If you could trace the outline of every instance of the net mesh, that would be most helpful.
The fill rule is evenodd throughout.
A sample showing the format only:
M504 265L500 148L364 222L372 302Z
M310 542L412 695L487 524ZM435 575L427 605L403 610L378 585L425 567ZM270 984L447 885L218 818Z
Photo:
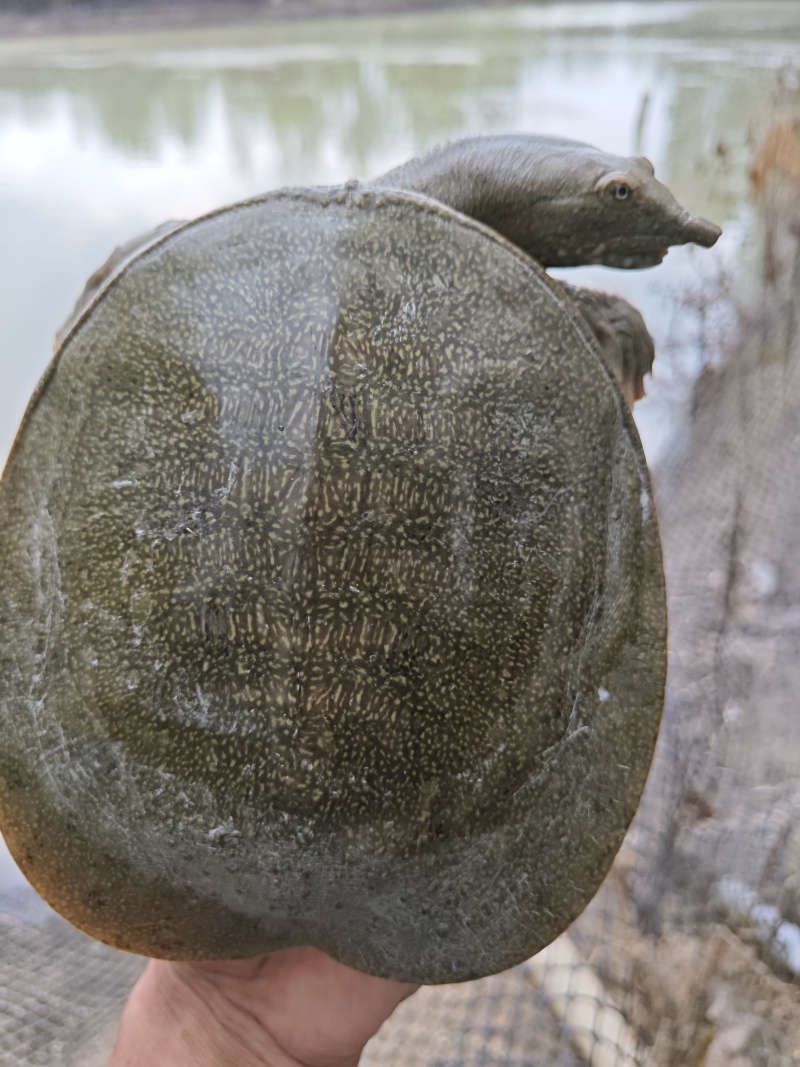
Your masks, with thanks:
M705 365L694 385L684 433L677 435L671 458L655 475L667 572L671 628L670 672L663 730L645 796L614 868L590 906L570 930L537 957L506 973L463 985L422 989L402 1005L365 1049L363 1066L495 1067L785 1067L800 1063L800 541L800 96L796 72L785 72L775 107L775 122L762 141L753 166L753 191L762 221L763 283L743 300L735 276L720 274L701 291L681 298L683 320L695 326ZM0 1065L100 1065L106 1061L119 1011L143 961L101 947L54 918L38 924L0 915Z
M7 1067L102 1067L107 1061L122 1007L145 962L139 958L116 952L94 941L55 917L37 924L5 913L0 916L0 1064Z

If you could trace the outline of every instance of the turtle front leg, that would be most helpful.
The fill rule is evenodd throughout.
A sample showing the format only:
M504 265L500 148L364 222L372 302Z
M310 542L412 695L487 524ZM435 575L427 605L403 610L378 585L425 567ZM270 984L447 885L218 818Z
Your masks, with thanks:
M577 308L597 343L601 355L608 369L615 377L630 408L645 396L644 377L651 372L655 353L653 340L639 311L628 302L619 296L599 291L573 286L561 281L559 283Z

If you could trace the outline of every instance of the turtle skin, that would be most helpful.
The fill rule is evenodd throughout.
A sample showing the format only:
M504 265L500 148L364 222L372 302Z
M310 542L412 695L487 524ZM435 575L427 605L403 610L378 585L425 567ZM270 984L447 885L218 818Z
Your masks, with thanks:
M0 486L0 824L14 856L35 887L73 924L117 948L170 959L233 958L313 944L346 964L385 978L431 983L470 979L507 968L546 946L583 910L609 869L643 790L660 721L666 669L666 617L661 553L647 470L633 422L582 319L558 285L519 249L477 222L416 194L351 187L279 192L226 208L160 236L129 260L76 318L29 407Z

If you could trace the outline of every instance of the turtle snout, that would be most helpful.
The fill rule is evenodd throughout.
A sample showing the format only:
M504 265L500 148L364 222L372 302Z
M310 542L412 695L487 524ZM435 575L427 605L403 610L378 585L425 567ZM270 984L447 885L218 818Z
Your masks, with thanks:
M715 244L722 232L721 228L715 224L698 216L693 216L687 212L680 220L680 224L684 243L694 243L709 248Z

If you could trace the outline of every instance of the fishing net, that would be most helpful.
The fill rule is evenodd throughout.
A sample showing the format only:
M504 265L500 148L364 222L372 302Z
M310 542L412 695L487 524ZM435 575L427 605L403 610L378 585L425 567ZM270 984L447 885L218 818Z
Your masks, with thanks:
M654 473L663 536L671 626L670 672L663 729L645 796L615 866L591 905L566 934L535 958L501 975L462 985L422 989L402 1005L365 1050L362 1064L413 1067L785 1067L800 1063L800 549L800 93L792 72L785 72L773 122L753 160L753 193L763 246L761 285L743 298L735 276L719 274L699 293L675 295L681 318L704 355L704 368L694 383L685 432L676 435L671 456ZM0 1064L99 1067L107 1061L119 1013L144 961L108 950L46 912L25 913L26 904L5 900L0 918Z

